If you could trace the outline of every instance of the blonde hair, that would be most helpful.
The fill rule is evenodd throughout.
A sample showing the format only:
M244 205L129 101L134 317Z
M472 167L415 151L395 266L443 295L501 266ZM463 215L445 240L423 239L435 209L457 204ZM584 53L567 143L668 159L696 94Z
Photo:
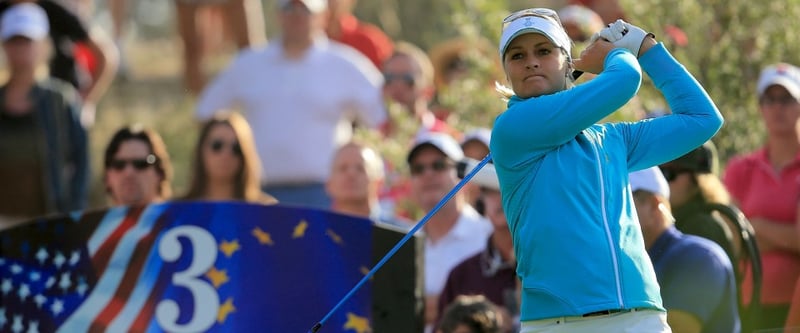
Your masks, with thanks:
M698 173L696 176L696 181L698 190L705 201L709 203L716 203L726 205L731 203L730 195L726 188L719 178L714 173Z

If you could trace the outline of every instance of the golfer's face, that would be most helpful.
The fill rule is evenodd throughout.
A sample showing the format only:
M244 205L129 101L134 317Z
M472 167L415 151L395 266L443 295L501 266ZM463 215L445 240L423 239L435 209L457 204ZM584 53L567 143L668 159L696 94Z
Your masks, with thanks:
M416 154L410 164L412 194L415 200L420 207L426 210L432 209L457 183L457 177L453 162L437 149L432 147L422 147Z
M510 44L503 59L507 77L516 95L521 98L527 98L550 94L564 89L566 85L566 58L560 48L555 47L550 40L543 35L535 33L528 33L515 38Z

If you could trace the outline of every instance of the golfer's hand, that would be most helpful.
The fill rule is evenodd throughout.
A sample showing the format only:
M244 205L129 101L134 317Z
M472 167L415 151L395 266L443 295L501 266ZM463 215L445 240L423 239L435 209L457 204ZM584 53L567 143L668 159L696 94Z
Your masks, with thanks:
M610 41L617 47L628 49L633 54L638 57L649 49L655 41L652 34L647 33L646 31L639 27L619 19L611 24L596 34L601 38Z
M588 46L588 47L581 52L580 58L573 60L573 64L576 70L580 70L588 73L599 74L604 68L604 62L608 53L615 48L613 44L603 39L597 39Z

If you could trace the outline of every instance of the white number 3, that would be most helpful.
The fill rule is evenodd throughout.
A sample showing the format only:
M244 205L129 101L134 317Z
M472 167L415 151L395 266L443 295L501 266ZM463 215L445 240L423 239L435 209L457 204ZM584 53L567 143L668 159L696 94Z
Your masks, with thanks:
M163 300L156 306L156 319L159 326L166 331L179 333L186 332L197 332L206 331L214 324L219 306L219 297L214 287L205 281L199 278L215 263L217 252L216 242L212 235L205 229L195 226L180 226L170 230L162 237L158 248L159 254L164 261L173 262L179 259L183 251L178 238L185 237L190 241L193 254L190 265L186 270L173 274L172 283L177 286L187 288L192 294L194 311L189 322L184 324L177 323L179 317L180 307L174 300Z

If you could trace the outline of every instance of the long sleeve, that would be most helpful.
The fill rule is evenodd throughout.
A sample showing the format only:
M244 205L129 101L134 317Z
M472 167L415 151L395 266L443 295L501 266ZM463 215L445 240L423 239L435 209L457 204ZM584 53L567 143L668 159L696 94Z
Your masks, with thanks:
M572 139L583 130L591 126L618 109L637 93L641 80L641 74L639 66L632 54L622 49L614 49L606 56L604 70L594 79L584 84L553 94L522 100L514 96L510 102L508 110L497 118L493 132L492 143L492 150L495 157L504 156L514 159L518 162L530 161L554 149Z
M73 210L78 210L86 208L88 199L88 190L90 173L89 152L88 135L86 129L82 127L79 114L80 108L77 104L73 103L69 105L71 116L69 120L69 132L74 168L74 172L69 180L70 184L70 196L68 209Z
M687 70L670 55L662 44L658 44L641 56L639 60L643 68L653 81L655 85L663 94L672 111L672 115L627 124L627 136L629 151L629 167L632 171L663 163L679 157L700 145L715 135L723 124L723 118L711 99L703 88Z

